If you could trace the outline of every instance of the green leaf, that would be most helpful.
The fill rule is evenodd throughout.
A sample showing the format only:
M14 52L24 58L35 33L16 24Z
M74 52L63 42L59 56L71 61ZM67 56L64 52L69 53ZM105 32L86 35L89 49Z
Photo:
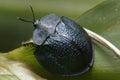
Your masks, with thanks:
M10 60L4 56L5 55L0 54L0 80L46 80L42 78L33 72L33 71L29 68L30 67L25 64L20 62Z
M94 41L93 40L95 58L93 67L92 68L90 71L82 75L73 77L69 77L54 75L46 71L37 61L34 56L34 53L35 47L31 45L26 47L21 47L5 54L0 55L0 61L5 63L8 64L7 66L4 64L6 67L2 67L4 66L0 64L0 72L2 69L2 72L8 74L11 72L6 68L9 64L10 65L11 65L11 61L9 62L9 60L13 60L13 62L15 61L20 61L14 63L16 64L20 62L22 62L19 64L23 64L30 67L24 67L27 69L34 72L40 76L46 78L44 79L53 80L119 80L120 76L120 59L113 54L113 52L98 43ZM119 38L120 32L120 0L103 0L102 3L88 9L88 6L87 9L84 11L80 13L82 14L79 18L78 23L83 26L87 28L92 30L101 35L117 46L119 49L120 47L120 36ZM17 80L17 78L16 76L12 76L12 78L14 78ZM3 60L5 59L2 60L2 57L6 59L7 57L7 61ZM4 78L2 80L5 78L3 76L0 76L0 78ZM5 77L7 77L8 78L10 76L5 75ZM74 15L76 14L75 12ZM71 15L73 15L72 13ZM23 66L22 68L24 68ZM8 71L9 73L7 73ZM1 72L0 74L1 75Z
M97 6L91 10L82 15L81 16L79 19L79 23L84 26L98 33L104 37L115 45L119 48L120 48L120 36L119 38L120 32L120 13L119 15L120 11L120 1L118 0L108 0L103 3ZM90 76L86 76L90 78L89 79L93 78L95 80L118 80L120 78L119 74L120 76L120 59L114 55L111 51L102 46L97 43L95 45L95 60L93 68Z

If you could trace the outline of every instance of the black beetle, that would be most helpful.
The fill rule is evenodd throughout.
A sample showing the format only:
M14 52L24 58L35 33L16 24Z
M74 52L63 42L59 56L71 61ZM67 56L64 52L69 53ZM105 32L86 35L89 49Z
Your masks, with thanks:
M31 6L30 5L33 15L34 21L27 21L23 19L19 18L20 20L28 22L32 22L33 23L35 28L33 34L33 44L37 45L38 46L36 49L34 54L39 63L47 70L52 73L60 75L70 76L79 75L84 73L88 71L92 65L93 63L94 56L93 52L93 48L92 44L91 39L85 30L79 25L73 21L63 16L64 17L58 17L57 15L53 14L51 14L42 18L39 22L38 20L35 21L33 10Z

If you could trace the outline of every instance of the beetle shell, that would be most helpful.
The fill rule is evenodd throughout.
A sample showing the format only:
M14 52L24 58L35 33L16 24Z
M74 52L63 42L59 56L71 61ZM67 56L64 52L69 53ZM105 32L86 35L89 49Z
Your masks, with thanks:
M93 52L93 48L92 44L91 39L82 27L73 21L65 17L60 17L60 18L54 14L52 14L43 18L39 21L37 23L34 32L33 36L33 40L34 44L38 45L35 52L35 56L39 63L47 70L52 73L60 75L70 76L79 75L84 73L88 71L92 65L93 63L94 56Z

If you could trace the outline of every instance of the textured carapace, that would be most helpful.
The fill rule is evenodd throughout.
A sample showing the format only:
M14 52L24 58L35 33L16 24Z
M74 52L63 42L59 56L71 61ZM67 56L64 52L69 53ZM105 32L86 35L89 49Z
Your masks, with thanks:
M50 14L50 15L43 17L39 22L38 20L33 24L35 24L35 28L33 34L33 43L37 45L38 45L34 54L39 63L47 70L52 73L60 75L64 75L69 76L79 75L84 73L88 71L92 65L93 63L94 56L93 52L93 48L92 44L91 39L82 27L73 21L65 17L58 17L58 16L54 14Z

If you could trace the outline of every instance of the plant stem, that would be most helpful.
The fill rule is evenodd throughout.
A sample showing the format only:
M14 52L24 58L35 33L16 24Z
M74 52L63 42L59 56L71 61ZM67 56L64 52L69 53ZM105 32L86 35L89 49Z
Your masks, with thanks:
M120 57L120 51L117 47L107 40L101 36L92 31L85 28L84 27L85 30L91 38L95 40L106 47L112 50L115 54L116 55L119 57Z

